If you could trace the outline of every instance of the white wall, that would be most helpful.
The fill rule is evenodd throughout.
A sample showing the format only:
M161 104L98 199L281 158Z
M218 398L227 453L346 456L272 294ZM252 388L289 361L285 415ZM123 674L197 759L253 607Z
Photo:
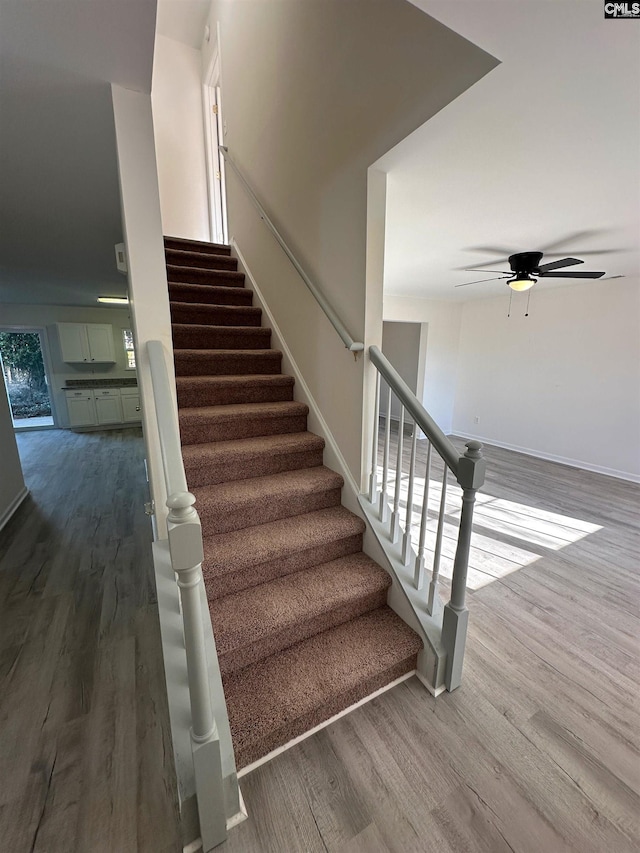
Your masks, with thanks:
M5 525L26 493L9 404L4 383L0 380L0 445L2 456L0 482L0 529Z
M62 388L68 379L111 378L109 379L136 378L136 371L126 369L127 361L123 343L122 329L132 329L132 321L128 309L93 308L45 305L33 305L1 304L0 309L1 325L11 325L44 328L45 342L50 360L51 372L49 376L50 384L49 390L56 414L57 426L68 427L67 409ZM113 364L88 365L67 363L62 360L58 333L55 324L61 322L108 324L113 326L114 349L117 362Z
M151 340L159 340L164 346L170 388L177 420L177 413L170 315L154 140L151 96L112 85L112 89L122 215L128 263L129 297L137 350L137 373L141 397L143 431L146 445L151 494L156 506L155 533L161 538L166 537L166 492L149 362L146 344Z
M210 233L207 192L207 177L205 160L200 51L175 40L156 34L152 92L151 96L163 231L165 235L209 241Z
M412 391L417 393L419 368L422 324L413 322L401 322L385 321L383 324L382 351ZM386 415L387 401L387 385L383 380L381 388L380 413ZM392 418L399 418L400 410L399 401L394 397L392 401Z
M382 155L486 72L486 56L409 4L395 0L335 2L218 2L213 3L209 24L212 34L220 24L222 109L227 131L225 142L300 261L325 294L355 340L362 341L367 327L367 343L380 343L374 317L366 317L367 169ZM363 403L363 357L355 363L263 224L230 170L226 169L230 235L236 239L356 480L360 480Z
M452 431L454 405L456 394L458 351L462 307L459 303L384 295L383 317L385 321L412 321L428 324L423 358L424 382L416 395L444 433L449 435Z
M514 294L510 319L507 315L508 297L465 302L462 313L458 377L453 427L455 433L518 449L532 454L616 475L640 480L640 280L585 282L573 286L532 291L529 317L525 317L526 294Z

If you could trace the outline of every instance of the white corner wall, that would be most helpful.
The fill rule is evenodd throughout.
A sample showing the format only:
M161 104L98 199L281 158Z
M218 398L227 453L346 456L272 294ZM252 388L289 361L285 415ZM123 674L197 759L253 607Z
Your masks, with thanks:
M434 300L384 295L383 317L385 321L421 322L428 325L423 358L424 382L422 388L418 388L417 396L432 417L445 434L451 434L453 427L453 417L457 378L458 354L462 312L462 306L458 303Z
M532 291L529 317L525 317L526 294L514 294L510 319L507 315L508 296L464 303L462 313L457 388L453 424L454 433L561 462L633 480L640 480L640 280L583 282L575 286Z
M2 472L0 478L0 531L8 521L19 504L26 494L26 489L23 477L5 384L0 376L0 446L2 450Z
M355 340L379 344L382 319L366 307L367 243L367 170L380 157L488 71L496 61L408 3L391 0L276 2L214 2L208 26L213 34L220 27L222 109L226 127L225 143L303 266L325 294ZM355 478L360 482L363 408L363 357L355 363L252 207L230 169L226 169L230 232L254 274L299 368Z
M164 235L208 241L210 237L204 138L201 68L201 51L157 33L155 44L152 91L151 96L162 222Z

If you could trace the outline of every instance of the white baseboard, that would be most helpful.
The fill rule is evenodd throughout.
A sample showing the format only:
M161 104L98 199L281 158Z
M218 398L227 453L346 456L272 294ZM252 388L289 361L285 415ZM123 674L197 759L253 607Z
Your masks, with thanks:
M29 493L29 489L25 486L12 501L0 516L0 530L2 530L12 517Z
M491 445L523 454L532 457L554 462L576 468L640 484L640 474L635 474L592 464L582 460L545 453L540 451L504 442L483 436L460 431L453 429L451 435L468 440L476 440Z
M238 773L239 779L247 775L259 767L265 764L284 752L325 728L370 701L407 680L416 674L415 669L409 672L370 694L327 720L269 753L265 756L242 769Z

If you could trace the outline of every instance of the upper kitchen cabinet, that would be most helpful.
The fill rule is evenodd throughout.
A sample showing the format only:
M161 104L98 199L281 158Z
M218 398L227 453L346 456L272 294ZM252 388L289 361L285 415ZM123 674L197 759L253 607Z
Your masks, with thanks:
M57 323L63 361L74 363L116 363L113 335L113 329L112 325L102 324Z

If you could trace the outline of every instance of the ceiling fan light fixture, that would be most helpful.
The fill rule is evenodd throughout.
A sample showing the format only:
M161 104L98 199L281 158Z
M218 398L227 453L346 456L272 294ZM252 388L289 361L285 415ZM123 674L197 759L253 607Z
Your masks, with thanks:
M525 273L521 274L517 274L515 278L508 281L508 284L511 289L518 292L522 292L530 289L535 284L537 280Z

